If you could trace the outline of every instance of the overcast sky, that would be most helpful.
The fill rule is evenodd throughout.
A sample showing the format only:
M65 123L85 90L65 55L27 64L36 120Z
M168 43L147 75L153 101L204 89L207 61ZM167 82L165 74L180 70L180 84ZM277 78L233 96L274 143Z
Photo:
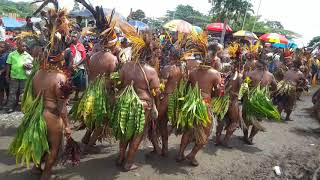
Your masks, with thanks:
M283 24L285 28L296 32L304 36L302 42L307 43L312 37L320 35L320 22L319 18L320 4L320 0L261 0L262 1L259 13L263 19L275 20L279 21ZM208 13L210 6L207 0L90 0L93 5L102 5L108 8L116 8L116 11L122 14L126 17L129 13L131 7L134 10L141 9L145 12L147 17L159 17L165 15L167 10L173 10L177 5L182 4L188 4L192 6L196 9L203 13ZM73 5L73 0L60 0L61 4L71 10ZM255 0L251 0L254 6L255 13L257 13L258 4L260 0Z

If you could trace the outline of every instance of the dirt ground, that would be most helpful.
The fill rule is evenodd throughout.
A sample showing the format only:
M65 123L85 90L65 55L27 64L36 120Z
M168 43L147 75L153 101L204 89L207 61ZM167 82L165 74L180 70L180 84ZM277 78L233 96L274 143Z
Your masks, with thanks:
M106 142L102 144L98 144L93 153L82 157L80 165L76 167L63 167L59 166L53 171L64 179L77 180L101 180L118 179L123 180L132 179L147 180L151 179L173 180L195 179L200 180L265 180L285 180L289 179L314 180L320 179L320 123L310 116L310 109L312 105L310 95L305 95L297 104L296 108L292 115L294 121L278 123L274 122L263 122L268 132L260 133L256 136L254 145L250 146L243 143L240 139L242 135L241 131L237 130L231 141L232 149L227 149L215 146L212 139L203 150L199 152L197 158L200 163L199 167L191 167L187 162L179 163L175 163L175 158L179 145L180 137L171 135L169 140L170 146L169 158L156 157L148 158L144 155L151 150L149 142L144 142L141 146L136 158L136 162L141 166L138 170L131 172L122 172L116 168L115 163L118 153L118 147L116 143L112 143ZM39 176L32 175L27 168L15 165L15 159L7 154L7 150L10 142L15 134L16 129L22 116L19 112L8 115L0 113L0 180L31 180L38 179ZM280 166L282 172L281 176L274 175L273 166ZM73 133L74 138L79 141L84 131ZM214 132L211 138L214 139Z

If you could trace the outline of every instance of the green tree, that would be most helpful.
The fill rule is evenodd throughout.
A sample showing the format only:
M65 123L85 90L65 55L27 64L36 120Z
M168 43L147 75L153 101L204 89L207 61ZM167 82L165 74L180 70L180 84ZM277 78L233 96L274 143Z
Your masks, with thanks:
M271 28L274 29L284 29L284 26L280 23L282 22L276 21L268 21L270 20L266 21L266 25Z
M308 44L308 47L312 47L320 43L320 36L318 36L314 37Z
M131 18L132 20L136 20L141 21L146 18L144 11L143 11L140 9L137 10L131 13Z
M249 16L254 12L252 8L253 6L251 2L252 1L242 0L216 0L212 1L212 7L210 11L210 15L212 16L212 20L215 22L222 22L226 19L234 24L239 25L243 22L243 20L246 15Z
M161 17L163 18L146 18L147 22L147 23L151 29L161 29L162 26L165 22L166 18L165 18Z
M33 5L27 2L14 2L6 0L0 0L0 15L5 15L9 13L15 13L19 16L21 17L25 17L32 14L36 9L37 8L36 5Z
M178 5L175 9L174 11L167 11L167 13L165 17L165 20L168 21L174 19L181 19L186 21L194 25L196 25L202 27L207 24L210 23L210 17L206 15L205 15L198 11L193 9L193 7L189 5Z

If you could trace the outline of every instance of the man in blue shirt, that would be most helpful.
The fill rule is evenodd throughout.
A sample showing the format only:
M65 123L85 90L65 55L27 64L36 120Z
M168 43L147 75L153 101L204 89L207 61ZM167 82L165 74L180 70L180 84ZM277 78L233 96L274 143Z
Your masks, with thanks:
M6 42L2 41L0 41L0 109L2 109L3 105L7 103L4 103L4 95L5 93L7 98L6 102L7 102L9 93L9 87L8 83L6 79L6 62L8 55L8 46Z

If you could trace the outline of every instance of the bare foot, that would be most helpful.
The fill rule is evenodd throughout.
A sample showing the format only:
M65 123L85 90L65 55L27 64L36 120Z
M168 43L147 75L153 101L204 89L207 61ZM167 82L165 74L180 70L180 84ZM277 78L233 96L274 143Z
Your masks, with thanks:
M186 159L184 155L180 156L182 155L178 156L176 159L176 162L179 162L177 163L182 162Z
M125 164L123 168L125 172L126 170L126 172L138 169L138 166L134 164Z
M32 170L31 168L31 173L37 175L41 175L43 170L42 171L41 167L33 166Z
M198 166L199 164L197 160L196 161L195 157L191 157L189 154L186 158L188 160L189 160L191 165L194 166Z

